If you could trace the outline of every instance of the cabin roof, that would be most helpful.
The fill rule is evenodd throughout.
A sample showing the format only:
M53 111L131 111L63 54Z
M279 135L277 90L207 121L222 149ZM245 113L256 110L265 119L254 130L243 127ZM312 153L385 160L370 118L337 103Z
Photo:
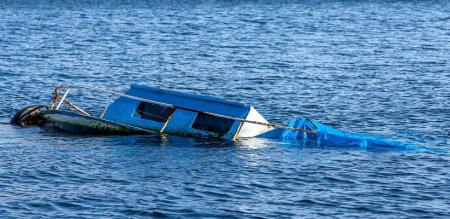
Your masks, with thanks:
M248 105L237 102L230 101L219 98L189 93L178 92L178 91L164 89L146 86L144 85L132 84L129 91L128 90L126 94L155 101L193 109L200 111L204 111L214 113L230 116L241 118L245 118L249 111L251 105Z
M159 88L136 84L131 84L131 89L138 89L149 92L162 94L170 96L176 96L191 99L204 100L228 105L232 105L240 107L250 107L249 105L220 98L211 96L202 95L190 93L181 92L173 90Z

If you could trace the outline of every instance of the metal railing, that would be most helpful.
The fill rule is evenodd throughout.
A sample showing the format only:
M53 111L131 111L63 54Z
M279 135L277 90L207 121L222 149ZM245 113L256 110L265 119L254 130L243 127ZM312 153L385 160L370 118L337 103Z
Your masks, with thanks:
M176 109L181 109L198 113L203 113L215 117L238 121L240 122L240 127L244 123L250 123L274 128L278 128L306 133L317 134L317 130L312 130L300 129L286 126L278 124L274 124L262 122L243 119L204 111L194 109L190 108L162 102L151 100L130 95L106 89L92 86L88 85L60 85L55 88L54 94L53 101L50 106L50 109L58 110L63 103L68 103L67 104L83 114L87 116L94 117L84 110L67 100L67 97L72 88L83 88L111 94L117 96L123 97L134 100L147 103L156 104L168 107L173 107L175 112ZM165 127L166 127L172 116L171 114L166 121L163 127L159 132L163 132ZM109 104L107 104L102 112L99 117L101 119ZM63 89L67 89L65 93L61 97L60 90Z

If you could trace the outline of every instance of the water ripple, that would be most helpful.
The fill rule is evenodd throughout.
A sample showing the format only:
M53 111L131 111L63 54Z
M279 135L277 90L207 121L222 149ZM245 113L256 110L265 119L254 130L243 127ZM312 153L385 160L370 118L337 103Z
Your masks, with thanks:
M344 130L388 136L396 141L436 149L416 152L374 152L334 148L299 147L260 139L247 139L236 142L198 140L164 136L75 136L38 129L19 129L0 123L0 216L26 218L32 216L39 218L60 217L85 218L114 217L149 218L227 217L231 218L354 217L450 217L450 176L450 153L439 153L450 150L450 116L450 27L449 23L450 5L447 1L418 2L288 1L212 1L186 2L138 1L128 2L6 1L0 5L0 120L6 122L19 109L28 105L49 103L53 87L58 84L83 83L124 91L132 82L216 96L252 104L272 122L284 122L296 116L307 116ZM82 92L85 96L83 106L94 106L106 97Z

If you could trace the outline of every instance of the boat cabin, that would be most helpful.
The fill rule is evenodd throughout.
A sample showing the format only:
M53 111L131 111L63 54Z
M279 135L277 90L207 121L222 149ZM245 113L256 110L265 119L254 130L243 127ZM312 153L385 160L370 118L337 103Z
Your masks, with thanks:
M124 96L119 97L106 108L102 118L114 122L128 125L163 133L194 137L208 137L228 139L233 139L245 137L253 137L271 130L272 129L268 122L250 105L234 102L212 97L174 91L140 85L132 85L126 93L127 95L140 98L139 100L128 98Z

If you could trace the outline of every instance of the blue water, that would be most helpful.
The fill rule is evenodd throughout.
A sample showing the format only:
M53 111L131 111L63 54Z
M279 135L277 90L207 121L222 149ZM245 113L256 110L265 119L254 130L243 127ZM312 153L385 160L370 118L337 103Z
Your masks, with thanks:
M53 87L60 84L83 83L124 91L132 82L221 97L254 105L269 121L283 123L294 117L306 116L345 131L377 135L402 143L441 150L399 151L376 152L354 149L303 147L263 139L250 139L234 142L197 140L165 136L75 136L38 129L20 129L0 124L0 218L61 217L91 218L106 217L181 217L280 218L303 217L387 217L392 218L423 217L450 217L450 153L450 117L450 3L445 1L305 1L301 3L281 1L168 1L101 1L97 3L69 1L3 1L0 5L0 121L7 121L18 109L31 104L49 103ZM105 97L85 93L85 105L101 105Z

